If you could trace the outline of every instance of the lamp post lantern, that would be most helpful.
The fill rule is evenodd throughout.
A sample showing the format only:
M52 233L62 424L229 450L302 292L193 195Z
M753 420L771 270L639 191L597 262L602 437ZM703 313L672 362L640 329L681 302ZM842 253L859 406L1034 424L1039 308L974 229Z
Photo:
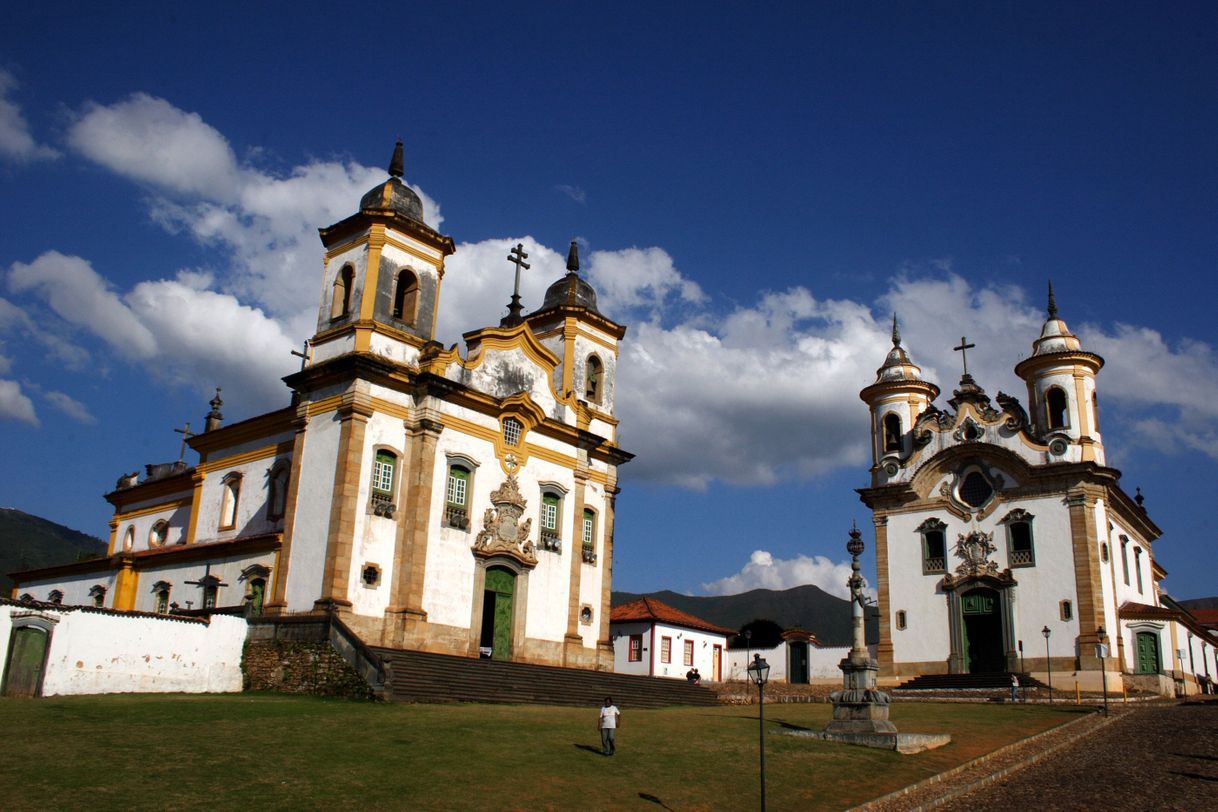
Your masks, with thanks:
M1044 637L1046 646L1046 666L1048 674L1049 702L1051 705L1053 701L1051 667L1051 663L1049 645L1051 631L1046 624L1041 632Z
M760 809L764 812L766 808L764 738L764 686L768 680L770 666L759 654L755 654L747 670L751 680L759 687L759 722L760 738L759 742L760 764Z
M1108 705L1108 700L1106 684L1106 666L1104 661L1107 654L1107 647L1105 643L1106 636L1104 628L1101 625L1097 630L1097 637L1099 642L1096 648L1097 654L1100 660L1102 683L1104 714L1107 717L1109 712Z

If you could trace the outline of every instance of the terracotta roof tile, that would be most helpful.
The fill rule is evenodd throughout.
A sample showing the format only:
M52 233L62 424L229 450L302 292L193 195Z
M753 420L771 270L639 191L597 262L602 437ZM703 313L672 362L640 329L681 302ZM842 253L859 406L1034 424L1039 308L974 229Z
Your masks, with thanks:
M624 622L661 622L673 625L725 635L735 635L737 630L724 628L677 609L654 598L645 597L611 608L611 623Z

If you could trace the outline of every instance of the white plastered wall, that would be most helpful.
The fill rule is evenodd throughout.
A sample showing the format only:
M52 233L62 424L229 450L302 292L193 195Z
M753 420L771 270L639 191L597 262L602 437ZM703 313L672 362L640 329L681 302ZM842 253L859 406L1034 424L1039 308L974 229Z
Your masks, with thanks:
M395 512L394 518L375 515L371 509L371 488L372 464L376 450L382 449L392 452L397 458L394 487L399 511L405 496L401 480L403 472L405 430L401 418L375 412L369 419L365 427L354 527L354 540L347 594L354 613L380 617L388 606L390 589L394 577L393 564L398 524L403 518L401 512ZM381 570L381 577L374 586L368 586L361 578L364 567L373 563Z
M247 628L244 619L215 615L208 624L191 620L135 617L83 610L34 610L0 604L0 643L5 650L0 658L0 668L5 666L14 618L37 616L48 619L52 628L42 691L43 696L140 692L238 692L242 690L241 656Z
M269 586L273 581L274 552L258 553L187 562L170 563L160 566L149 566L140 570L133 610L152 613L157 612L156 597L153 591L155 584L163 581L170 585L170 604L176 603L181 609L198 609L202 607L203 589L195 583L208 572L207 567L210 563L210 574L220 579L222 585L217 588L216 607L240 606L249 592L249 584L242 576L244 570L253 565L260 565L272 571L267 578L268 590L265 594L269 599Z
M301 463L294 525L291 543L286 599L289 611L312 610L314 601L319 597L325 562L327 540L341 425L335 412L328 412L311 417L307 426Z

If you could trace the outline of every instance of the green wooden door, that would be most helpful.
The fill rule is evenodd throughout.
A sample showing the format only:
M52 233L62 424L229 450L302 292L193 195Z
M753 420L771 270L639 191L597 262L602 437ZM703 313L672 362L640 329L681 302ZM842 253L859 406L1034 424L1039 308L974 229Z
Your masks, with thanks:
M1137 668L1139 673L1159 673L1160 667L1157 634L1150 632L1140 632L1136 634Z
M8 663L5 672L3 695L18 697L37 697L40 691L47 648L48 636L44 630L33 627L21 627L13 630L10 642Z
M809 682L808 667L808 643L792 641L788 645L790 653L791 666L789 680L793 684L805 684Z
M1005 671L1000 613L1000 599L998 593L989 589L979 588L962 595L961 606L963 631L962 648L963 660L969 673L988 673Z
M492 659L510 660L512 653L512 631L514 611L514 598L515 574L508 570L497 568L489 568L486 574L485 591L496 593L493 608L493 628Z

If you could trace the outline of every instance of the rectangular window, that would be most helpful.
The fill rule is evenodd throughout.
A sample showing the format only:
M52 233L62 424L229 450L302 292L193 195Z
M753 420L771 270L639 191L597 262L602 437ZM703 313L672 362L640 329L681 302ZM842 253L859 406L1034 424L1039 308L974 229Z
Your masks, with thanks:
M1142 551L1140 547L1134 547L1135 559L1135 568L1137 584L1137 589L1140 594L1144 591L1142 569L1141 563Z
M585 509L583 515L583 542L585 546L591 546L594 542L594 533L595 521L594 514L591 510Z
M1034 555L1031 526L1030 522L1022 521L1010 522L1007 527L1008 535L1008 544L1009 562L1011 567L1034 566Z
M385 452L379 452L375 455L372 482L372 486L374 490L385 492L391 492L393 484L396 458L392 454Z
M642 634L630 635L629 641L628 658L630 662L639 662L642 658Z
M896 612L895 622L897 630L902 630L906 629L907 623L907 616L905 610L900 610Z
M686 666L692 666L694 661L694 641L690 640L684 640L684 651L683 664Z
M939 529L924 530L923 537L924 556L923 565L925 574L946 572L946 556L944 531Z
M503 423L504 437L506 444L513 447L518 445L521 435L523 426L520 421L514 418L506 418Z
M1128 556L1128 538L1124 536L1120 536L1122 563L1124 583L1130 586L1130 580Z
M449 504L460 506L464 506L466 503L469 472L463 468L454 465L450 470L447 484L446 499Z
M663 636L661 639L661 663L671 663L671 648L672 638L669 636Z
M547 493L542 496L542 506L541 521L542 529L556 531L558 526L558 511L559 501L558 497L552 494Z

